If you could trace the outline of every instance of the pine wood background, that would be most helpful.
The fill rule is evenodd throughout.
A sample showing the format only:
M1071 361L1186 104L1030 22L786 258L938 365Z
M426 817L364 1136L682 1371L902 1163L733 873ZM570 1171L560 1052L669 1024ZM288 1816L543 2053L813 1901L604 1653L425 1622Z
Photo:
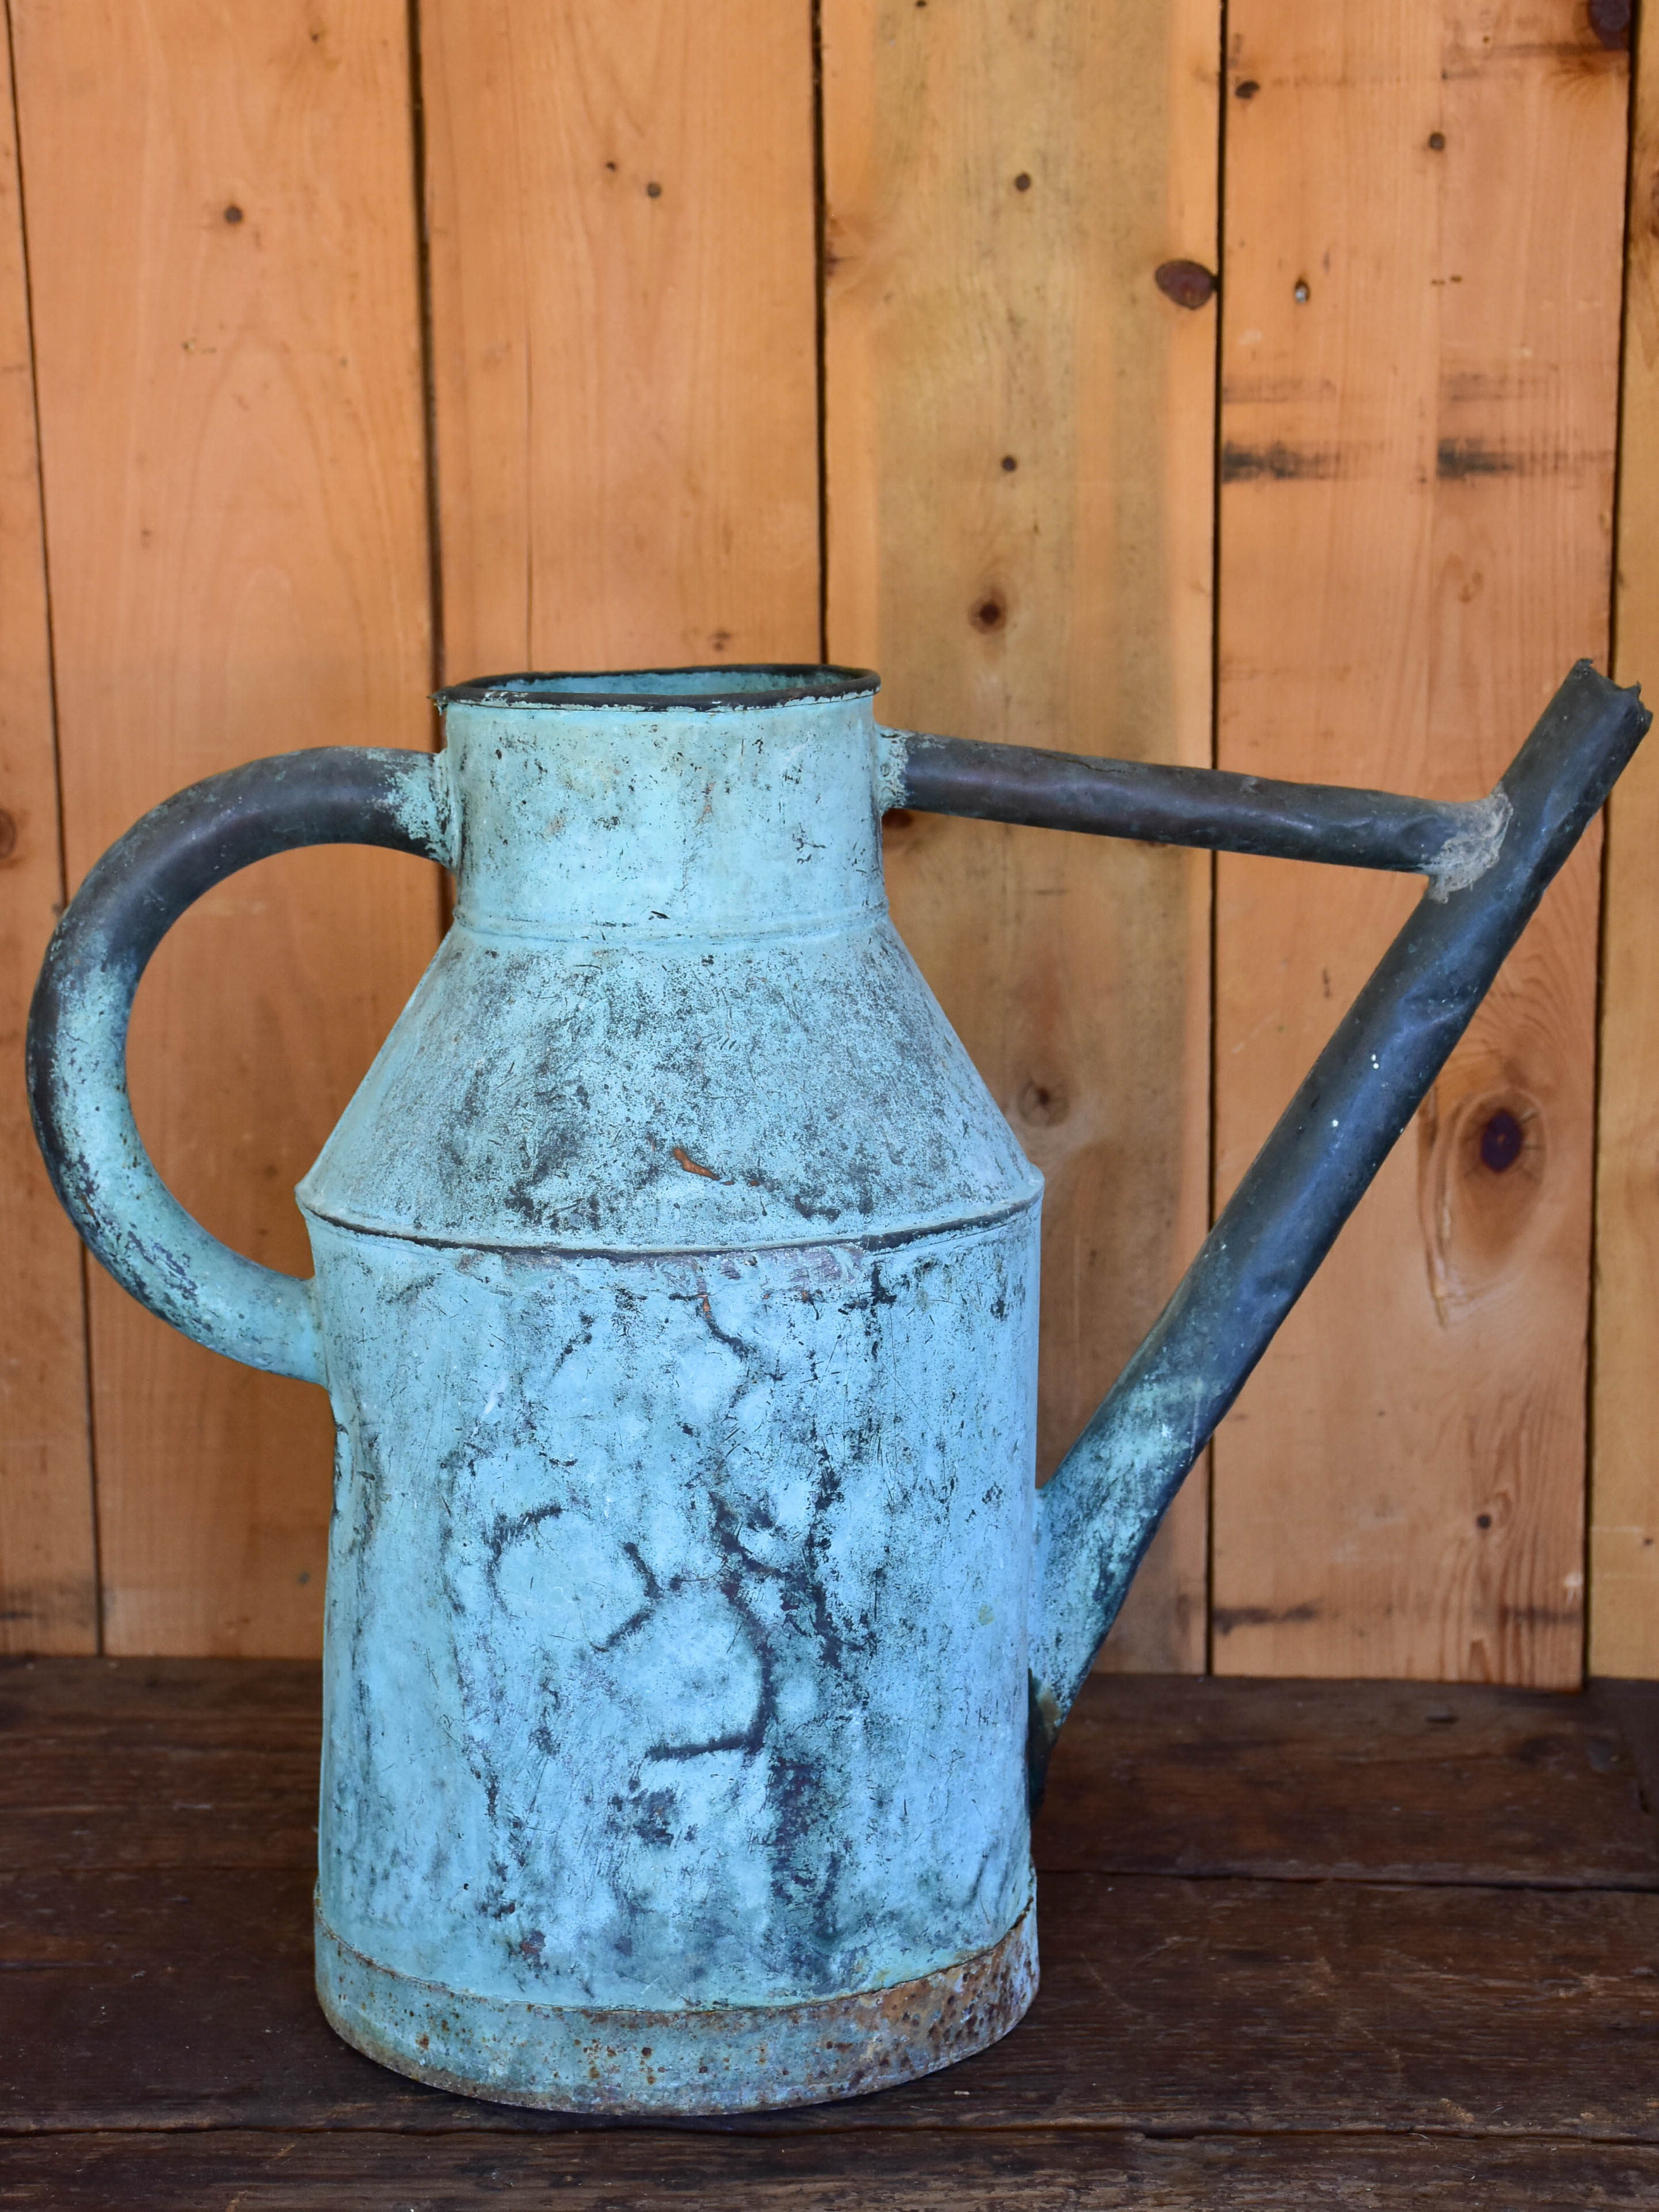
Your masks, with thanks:
M9 0L0 216L0 1646L24 1650L304 1655L319 1638L331 1428L320 1393L238 1369L174 1336L83 1261L34 1156L20 1067L26 998L59 902L118 831L174 787L245 758L305 743L430 744L432 683L508 669L791 658L875 665L888 720L972 736L1468 797L1487 789L1576 656L1659 690L1659 22L1632 35L1619 0ZM1659 742L1553 891L1473 1030L1169 1518L1104 1656L1118 1668L1570 1682L1659 1664ZM1051 1467L1158 1304L1416 890L1401 880L896 815L887 840L896 917L1023 1141L1046 1176L1042 1459ZM437 941L436 872L356 849L285 857L222 885L173 934L141 992L131 1055L139 1121L173 1186L215 1231L273 1265L307 1265L290 1193ZM1494 1175L1479 1139L1499 1107L1522 1123L1522 1159Z

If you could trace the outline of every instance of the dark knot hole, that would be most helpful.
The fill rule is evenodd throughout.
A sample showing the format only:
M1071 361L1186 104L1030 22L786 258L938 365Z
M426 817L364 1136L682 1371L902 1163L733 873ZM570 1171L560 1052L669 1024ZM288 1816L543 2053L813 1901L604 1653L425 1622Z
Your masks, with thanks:
M1480 1133L1480 1150L1483 1164L1494 1174L1505 1173L1516 1164L1524 1148L1524 1131L1516 1115L1506 1108L1499 1108L1488 1118Z

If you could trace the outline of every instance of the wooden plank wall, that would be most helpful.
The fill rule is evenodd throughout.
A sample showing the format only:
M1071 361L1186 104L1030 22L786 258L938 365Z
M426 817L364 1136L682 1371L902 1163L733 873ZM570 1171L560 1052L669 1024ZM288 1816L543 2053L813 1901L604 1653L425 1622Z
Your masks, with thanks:
M29 1127L21 1055L28 994L64 892L31 337L9 54L0 124L0 1249L13 1256L0 1276L0 1650L90 1650L98 1636L97 1570L87 1392L83 1262L48 1183Z
M1561 0L1303 8L1291 0L1235 0L1229 11L1218 757L1225 768L1474 797L1491 787L1569 665L1607 657L1620 288L1626 58ZM1215 1662L1229 1672L1424 1675L1567 1684L1582 1667L1586 1381L1599 857L1594 834L1571 863L1404 1141L1218 1438L1215 1457ZM1405 881L1225 859L1218 872L1217 1182L1224 1196L1417 894ZM1521 1157L1494 1170L1481 1147L1495 1115L1519 1125Z
M73 884L128 823L172 790L244 758L325 741L428 743L430 665L419 303L404 6L400 0L270 0L228 8L213 0L17 0L13 8L68 872ZM140 992L130 1054L136 1112L163 1174L212 1230L270 1264L304 1268L305 1237L287 1192L309 1163L435 943L438 910L432 875L391 855L356 851L289 856L222 885L170 936ZM105 1647L112 1651L278 1652L310 1647L318 1638L332 1427L320 1392L219 1360L154 1320L93 1267L89 1336Z
M763 0L641 0L597 8L584 0L427 0L421 10L445 670L452 681L495 671L817 658L820 625L812 50L805 14Z
M1647 747L1626 773L1608 813L1601 1036L1602 1084L1596 1251L1594 1455L1589 1559L1589 1666L1598 1674L1659 1676L1659 1360L1655 1358L1655 1317L1659 1315L1659 748ZM1627 260L1613 671L1620 682L1646 680L1650 699L1659 694L1659 20L1650 11L1638 27L1629 169Z
M994 738L1468 795L1492 781L1571 658L1608 653L1628 75L1617 0L9 0L21 159L0 149L0 805L14 826L0 860L0 1224L28 1261L0 1291L0 1641L20 1649L304 1653L318 1635L329 1437L320 1399L185 1346L80 1262L32 1158L16 1067L23 1002L55 903L125 823L172 787L240 758L306 742L429 743L428 684L507 667L836 656L882 667L888 720ZM1573 1680L1583 1663L1600 854L1592 845L1564 879L1469 1040L1236 1414L1162 1534L1105 1656L1118 1667ZM913 817L889 821L889 874L898 921L1048 1183L1041 1460L1057 1460L1413 894L1405 884ZM279 1265L305 1264L288 1196L436 938L432 875L386 854L331 852L273 862L223 888L176 933L142 994L132 1053L140 1121L173 1185L216 1230ZM1607 885L1590 1608L1596 1667L1659 1674L1659 1486L1650 1474L1659 1178L1652 764L1614 810ZM1659 310L1652 303L1659 59L1644 52L1632 179L1618 667L1658 680ZM1480 1138L1499 1113L1523 1134L1516 1165L1494 1172Z
M1184 308L1157 287L1155 270L1177 258L1214 265L1217 173L1217 17L1213 4L1009 7L1005 0L894 8L884 0L826 0L823 18L825 126L827 638L831 658L883 670L887 720L975 738L1209 763L1214 303ZM1049 1473L1162 1304L1204 1231L1207 1205L1209 863L1194 855L908 814L889 817L886 863L896 919L1023 1144L1045 1175L1039 1474ZM1114 1656L1174 1670L1203 1666L1206 1518L1202 1477L1187 1485L1112 1642Z

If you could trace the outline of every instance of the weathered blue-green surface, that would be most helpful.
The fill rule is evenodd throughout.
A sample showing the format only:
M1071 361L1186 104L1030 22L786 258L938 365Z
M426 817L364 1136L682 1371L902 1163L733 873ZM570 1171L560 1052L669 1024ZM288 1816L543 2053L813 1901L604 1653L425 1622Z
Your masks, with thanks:
M890 927L880 878L874 731L867 696L711 710L453 703L446 728L460 828L456 926L302 1189L340 1443L330 1565L319 1911L325 1956L374 1961L323 1984L348 2031L383 2046L411 2003L400 1977L465 1995L464 2048L449 2073L516 2049L495 2092L571 2102L592 2089L554 2051L589 2012L648 2014L653 2101L684 2101L730 2008L787 2008L948 1973L1006 1938L1027 1908L1025 1615L1033 1521L1038 1182ZM735 2094L825 2094L848 2062L789 2052L781 2020ZM575 2008L525 2048L521 2007ZM678 2047L672 2014L714 2007Z

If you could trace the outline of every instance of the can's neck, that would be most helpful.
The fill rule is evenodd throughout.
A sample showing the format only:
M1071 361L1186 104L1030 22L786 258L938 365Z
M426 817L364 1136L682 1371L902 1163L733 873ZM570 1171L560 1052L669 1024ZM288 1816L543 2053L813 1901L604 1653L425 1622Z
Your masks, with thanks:
M446 704L446 752L459 823L457 923L476 930L546 937L690 936L844 927L883 912L875 726L869 695L860 696L689 707L662 699L622 706L453 698Z

